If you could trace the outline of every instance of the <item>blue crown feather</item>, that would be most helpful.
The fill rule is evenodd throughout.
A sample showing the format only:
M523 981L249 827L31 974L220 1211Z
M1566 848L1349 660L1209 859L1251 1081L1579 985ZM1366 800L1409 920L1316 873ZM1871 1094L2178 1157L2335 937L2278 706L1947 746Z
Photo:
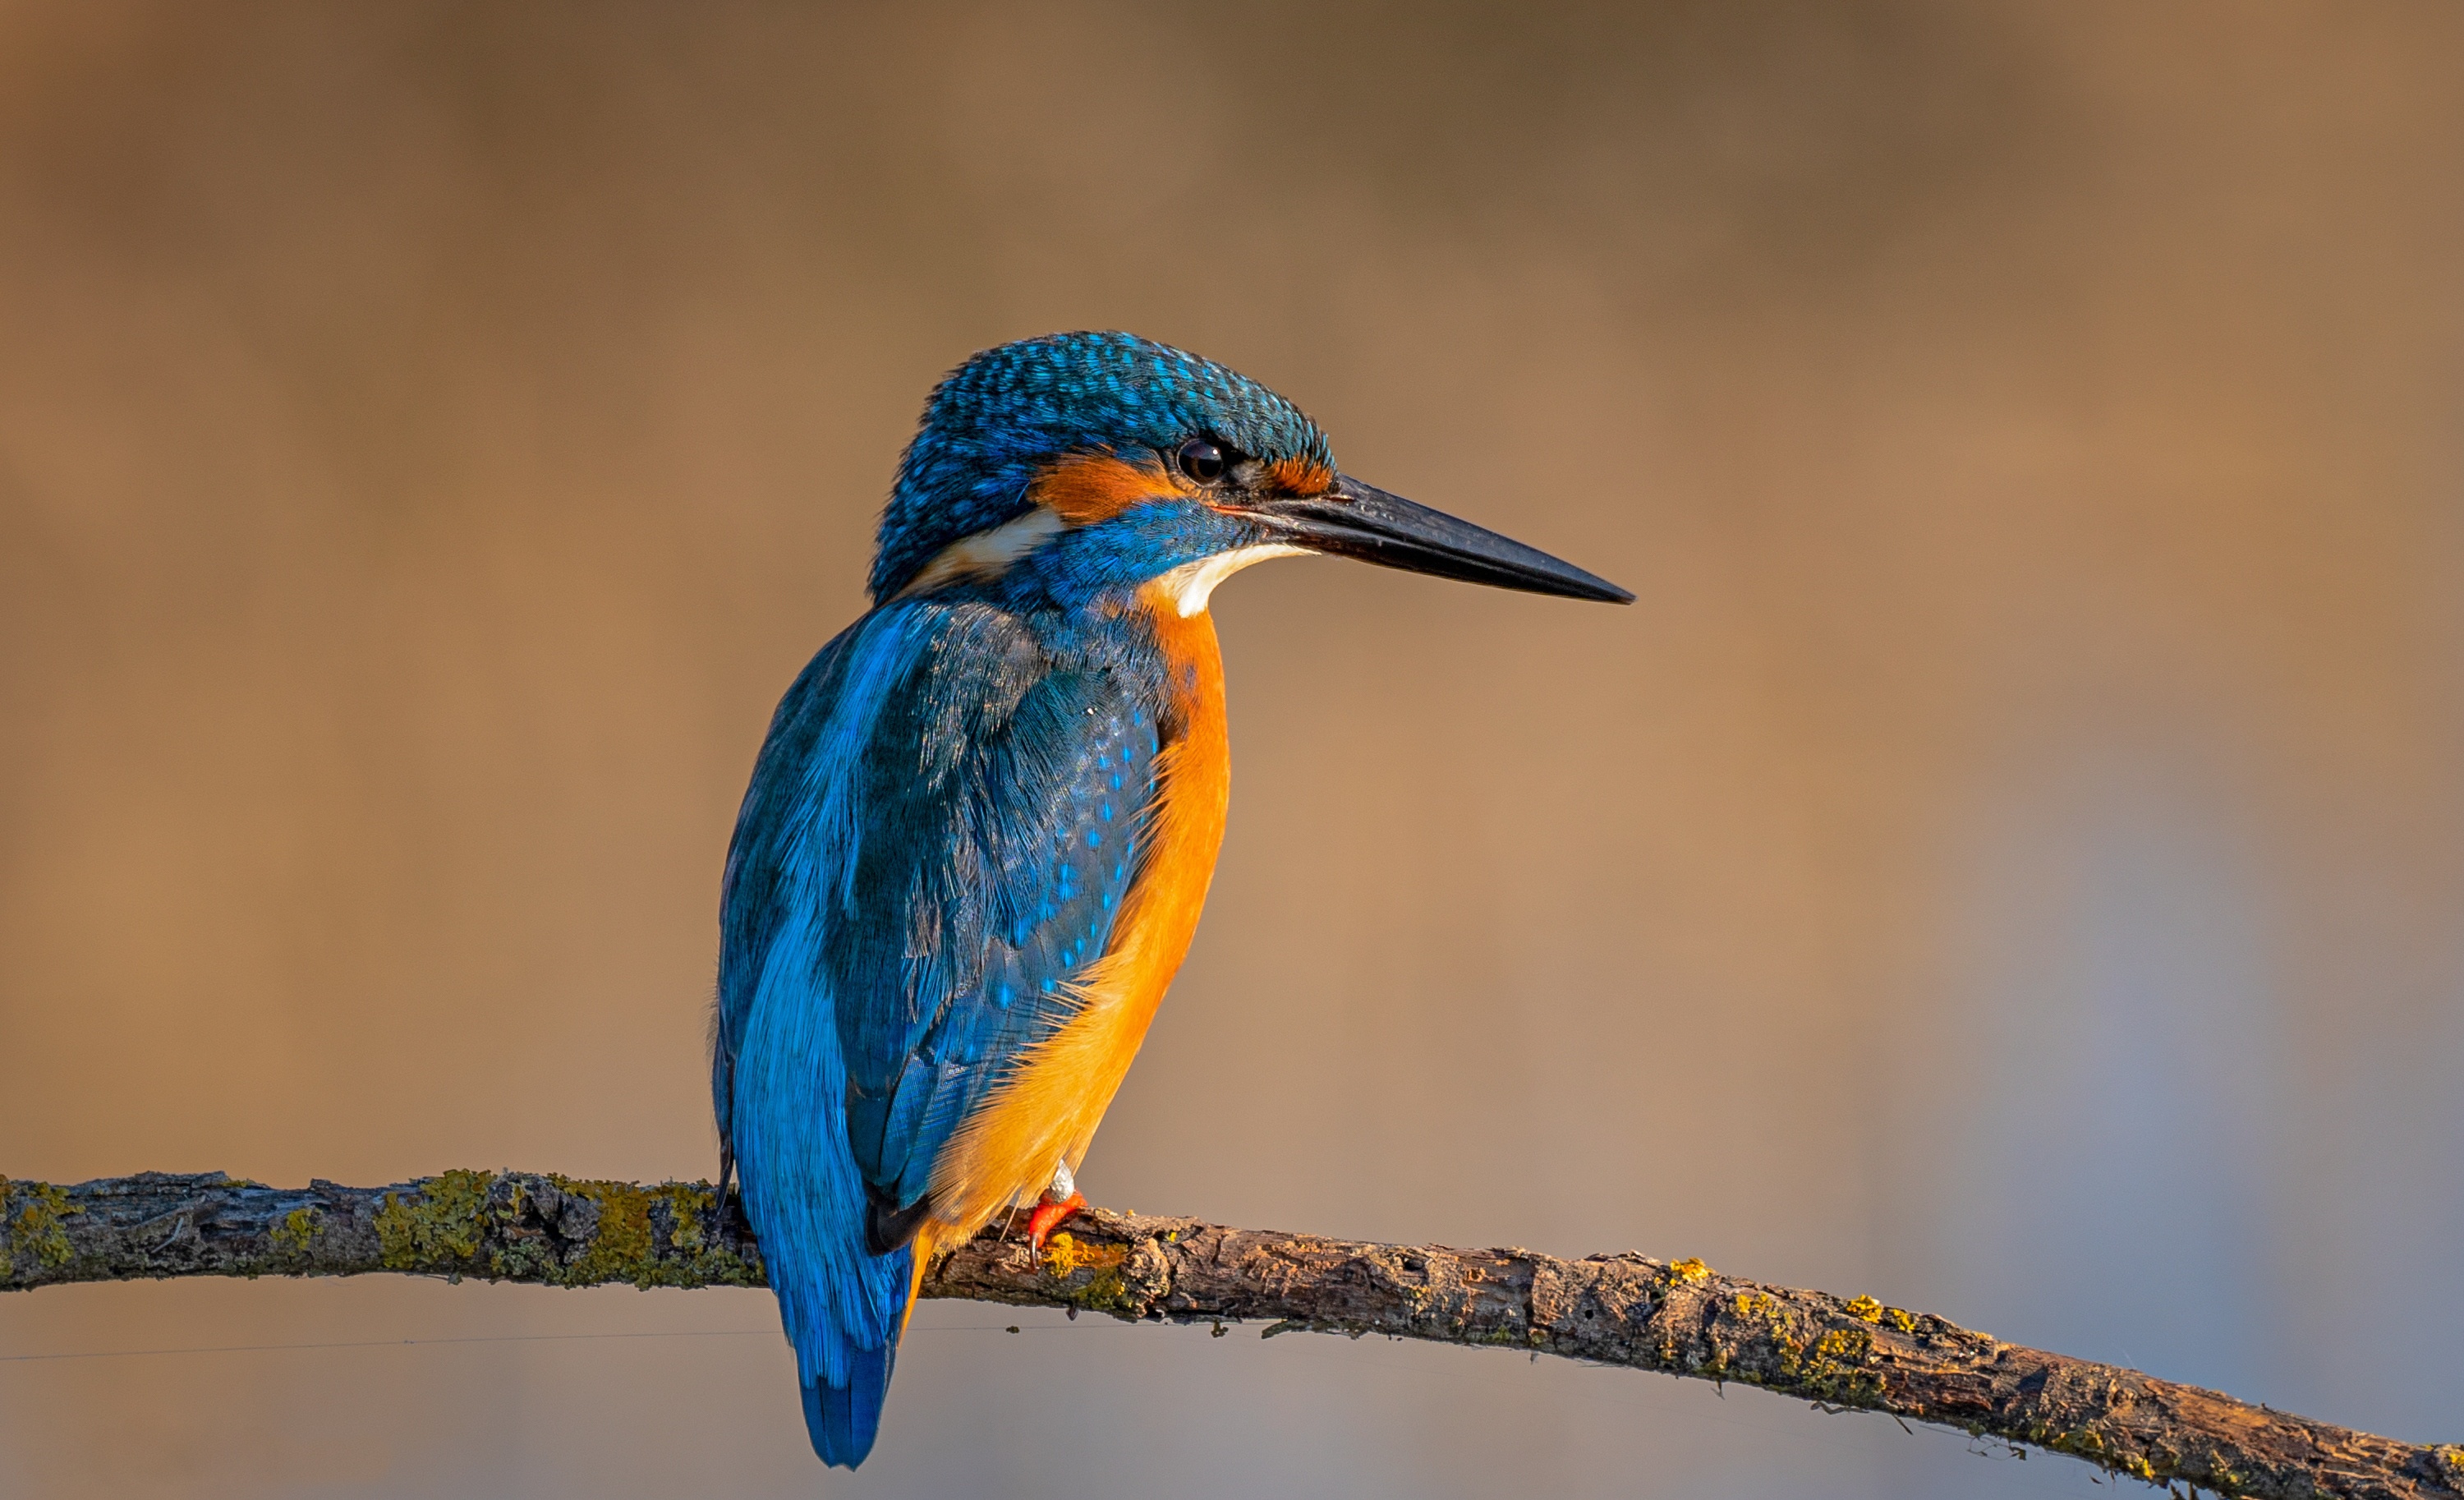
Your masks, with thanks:
M976 354L940 382L929 399L919 430L902 455L896 481L881 520L869 589L876 603L893 596L932 558L955 541L1018 518L1032 504L1027 489L1041 468L1065 453L1134 445L1167 452L1191 436L1208 436L1261 459L1301 458L1332 470L1331 446L1319 427L1286 398L1233 370L1185 351L1124 332L1075 332L1013 342Z

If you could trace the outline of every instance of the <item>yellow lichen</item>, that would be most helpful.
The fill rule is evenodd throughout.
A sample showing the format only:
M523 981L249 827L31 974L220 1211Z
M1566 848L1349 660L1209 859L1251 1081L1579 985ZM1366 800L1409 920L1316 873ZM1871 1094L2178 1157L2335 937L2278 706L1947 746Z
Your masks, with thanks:
M637 1285L721 1285L759 1286L764 1281L758 1259L747 1259L709 1240L702 1227L701 1216L716 1209L716 1199L712 1191L694 1182L667 1182L650 1191L650 1199L666 1204L671 1254L657 1259L647 1280L637 1280Z
M1669 1278L1677 1284L1690 1284L1705 1280L1711 1274L1709 1268L1699 1258L1687 1257L1675 1263L1668 1268Z
M492 1173L455 1169L431 1180L415 1200L388 1193L375 1217L383 1268L406 1271L456 1271L477 1254L484 1238L486 1195L495 1177Z
M701 1251L705 1243L701 1223L701 1212L713 1206L713 1195L685 1184L664 1183L657 1193L669 1202L671 1209L671 1244L676 1249L690 1253Z
M670 1182L647 1189L628 1182L597 1180L580 1180L552 1176L548 1180L563 1194L585 1199L598 1208L596 1226L588 1245L571 1264L551 1270L544 1278L569 1287L626 1281L637 1286L760 1285L759 1267L706 1240L700 1217L715 1206L714 1193L699 1184ZM657 1246L662 1219L666 1229L667 1254Z
M1116 1246L1089 1244L1066 1232L1053 1235L1045 1244L1043 1269L1056 1281L1067 1281L1081 1271L1092 1272L1085 1283L1069 1290L1068 1300L1074 1305L1097 1312L1135 1312L1135 1299L1129 1290L1122 1268L1129 1257L1126 1249Z
M713 1206L713 1193L701 1184L670 1182L647 1188L629 1182L456 1171L429 1180L415 1199L389 1193L376 1215L382 1264L388 1269L532 1280L571 1287L625 1282L644 1287L762 1284L759 1260L711 1244L699 1221ZM563 1199L586 1201L594 1208L587 1239L575 1244L559 1238L564 1209L552 1216L545 1233L531 1221L539 1209L533 1193L552 1190Z
M1775 1299L1764 1292L1743 1292L1736 1296L1734 1306L1740 1316L1754 1317L1770 1314L1776 1307Z
M1802 1341L1789 1336L1783 1322L1774 1340L1777 1351L1777 1361L1780 1373L1784 1379L1793 1381L1800 1375L1802 1368L1802 1355L1804 1347Z
M1882 1381L1877 1373L1861 1368L1872 1352L1873 1335L1862 1329L1830 1329L1800 1352L1791 1347L1800 1357L1782 1361L1798 1367L1789 1372L1796 1378L1799 1388L1832 1401L1870 1401L1881 1395Z
M1137 1309L1125 1278L1118 1268L1106 1268L1098 1272L1071 1300L1090 1311L1115 1312L1134 1312Z
M1127 1252L1119 1247L1089 1245L1064 1231L1052 1236L1045 1243L1044 1266L1047 1273L1058 1279L1066 1279L1079 1269L1090 1268L1101 1269L1121 1266L1127 1260Z
M302 1206L290 1212L271 1229L269 1237L277 1253L297 1257L306 1257L316 1236L322 1231L322 1216L312 1206Z
M2092 1458L2101 1455L2106 1445L2101 1433L2093 1427L2084 1427L2067 1432L2054 1433L2047 1429L2048 1436L2034 1439L2049 1449Z
M651 1260L650 1205L652 1194L630 1183L606 1180L576 1180L552 1176L551 1180L563 1192L584 1198L599 1208L597 1226L586 1250L564 1269L561 1279L577 1284L629 1280L647 1286L655 1280Z
M1894 1308L1885 1308L1884 1312L1887 1320L1893 1328L1903 1334L1912 1334L1916 1327L1915 1317L1904 1310Z
M1880 1323L1883 1316L1883 1307L1878 1300L1868 1295L1860 1295L1846 1304L1845 1311L1851 1315L1868 1323Z
M42 1181L13 1181L0 1177L0 1275L7 1271L18 1246L31 1250L38 1266L55 1269L74 1260L74 1251L61 1219L84 1211L71 1201L65 1190ZM21 1205L12 1219L4 1208L12 1196L18 1198Z

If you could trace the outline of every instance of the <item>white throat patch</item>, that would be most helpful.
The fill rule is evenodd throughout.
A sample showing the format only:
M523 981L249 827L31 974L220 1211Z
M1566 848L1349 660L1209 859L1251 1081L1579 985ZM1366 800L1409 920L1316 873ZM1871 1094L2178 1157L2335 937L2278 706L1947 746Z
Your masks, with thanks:
M1151 585L1172 601L1180 617L1189 618L1206 610L1214 588L1236 571L1271 558L1310 555L1307 548L1282 543L1268 543L1244 547L1182 565L1158 576Z

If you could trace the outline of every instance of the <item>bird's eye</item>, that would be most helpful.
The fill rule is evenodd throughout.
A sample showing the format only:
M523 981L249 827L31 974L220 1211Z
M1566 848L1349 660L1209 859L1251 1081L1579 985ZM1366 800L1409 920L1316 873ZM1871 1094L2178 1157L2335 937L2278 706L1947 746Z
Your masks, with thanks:
M1181 472L1194 481L1210 484L1221 478L1226 470L1227 462L1224 451L1215 444L1202 438L1193 438L1183 443L1177 452L1177 460Z

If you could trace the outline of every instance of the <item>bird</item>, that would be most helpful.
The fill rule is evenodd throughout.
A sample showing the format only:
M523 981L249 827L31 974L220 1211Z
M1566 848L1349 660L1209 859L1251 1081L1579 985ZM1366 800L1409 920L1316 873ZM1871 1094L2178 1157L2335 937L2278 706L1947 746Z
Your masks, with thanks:
M1323 430L1287 399L1221 364L1127 332L1071 332L1009 342L974 354L934 386L880 517L866 612L818 651L782 696L759 753L724 864L712 1070L723 1212L732 1177L795 1354L808 1437L823 1463L855 1468L872 1451L903 1330L934 1253L1021 1209L1033 1249L1084 1203L1075 1174L1193 938L1225 827L1229 767L1222 665L1208 604L1226 577L1269 558L1324 554L1537 594L1630 604L1631 593L1556 558L1343 474Z

